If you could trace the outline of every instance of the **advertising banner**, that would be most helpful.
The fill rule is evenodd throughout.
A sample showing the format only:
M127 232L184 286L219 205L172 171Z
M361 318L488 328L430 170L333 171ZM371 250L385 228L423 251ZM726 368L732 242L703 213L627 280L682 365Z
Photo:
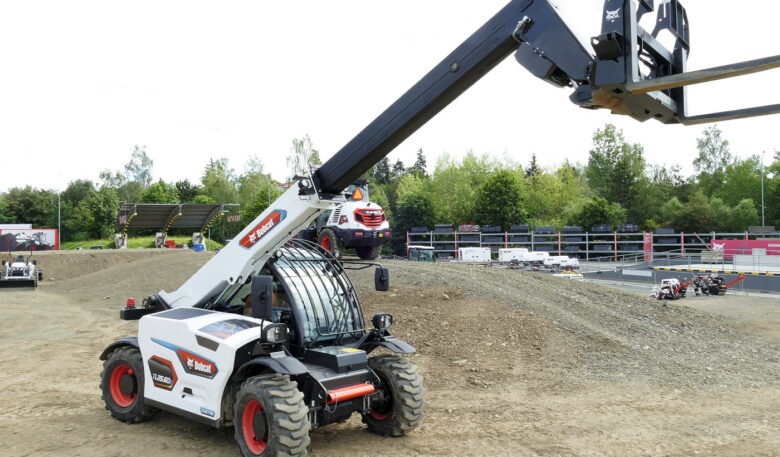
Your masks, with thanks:
M716 251L722 251L724 254L724 259L732 259L734 255L753 255L753 249L764 249L767 255L780 255L780 239L740 240L723 240L713 239L711 242L711 250Z
M4 228L0 230L0 252L23 251L36 251L59 250L57 229L26 229Z
M644 258L645 262L652 262L653 246L653 237L651 232L644 232Z

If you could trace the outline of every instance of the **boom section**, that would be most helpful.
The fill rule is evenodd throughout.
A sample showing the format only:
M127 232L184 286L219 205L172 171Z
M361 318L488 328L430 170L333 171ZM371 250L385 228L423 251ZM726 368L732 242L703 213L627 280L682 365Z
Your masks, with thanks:
M322 195L334 195L340 192L389 153L412 134L513 52L521 48L518 58L524 64L534 65L535 74L555 79L557 85L567 86L586 82L592 58L553 7L545 0L515 0L508 4L468 38L358 134L314 173L315 186Z
M213 303L230 285L247 280L252 271L258 270L276 250L312 221L322 210L331 209L338 201L320 199L311 189L310 178L302 178L299 186L292 186L247 226L229 243L174 292L161 291L156 296L164 302L164 307L176 308L187 307L202 307L209 303Z
M203 306L217 298L230 284L245 280L253 269L262 265L275 250L311 221L321 210L333 208L342 191L514 51L517 61L537 77L555 86L574 88L570 100L583 108L606 108L617 114L628 115L640 121L654 119L664 123L698 123L778 113L780 104L688 117L685 86L780 67L780 56L689 73L685 66L690 49L688 17L678 0L664 0L659 3L654 31L649 32L638 26L641 17L657 10L652 0L604 0L601 34L591 39L590 49L575 35L548 0L513 0L476 31L311 175L300 180L298 189L291 188L174 293L159 292L158 296L168 307ZM673 47L663 47L657 37L662 32L669 32L674 39Z

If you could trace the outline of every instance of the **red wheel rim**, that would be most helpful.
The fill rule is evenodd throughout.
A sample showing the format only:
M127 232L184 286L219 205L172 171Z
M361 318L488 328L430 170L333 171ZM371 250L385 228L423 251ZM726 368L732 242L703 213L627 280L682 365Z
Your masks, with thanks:
M385 420L389 418L392 412L393 407L393 403L392 396L385 386L381 391L384 394L380 397L382 400L378 402L378 407L372 404L370 412L371 417L379 421ZM386 383L386 380L382 380Z
M326 236L321 241L321 247L325 249L330 252L331 250L331 240L330 238Z
M112 371L109 386L112 399L119 407L127 407L133 404L137 397L137 390L127 394L121 390L121 380L126 376L134 376L134 370L128 365L124 364L118 366Z
M254 422L255 416L258 414L262 414L262 405L255 399L248 401L244 408L242 416L242 428L244 439L248 449L253 453L258 455L263 453L267 446L267 440L263 437L258 438L255 433Z
M371 409L370 413L371 417L375 419L380 421L385 420L390 416L390 413L383 413L377 410L373 409Z

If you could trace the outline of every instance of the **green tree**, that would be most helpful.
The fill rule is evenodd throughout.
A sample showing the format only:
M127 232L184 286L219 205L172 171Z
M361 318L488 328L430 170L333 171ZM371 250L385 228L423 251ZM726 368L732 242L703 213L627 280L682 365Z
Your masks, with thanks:
M694 167L697 172L697 179L702 191L706 195L712 195L717 193L726 179L726 173L727 169L733 162L733 157L730 151L729 142L722 138L720 129L715 125L705 129L703 137L697 139L698 156L693 162Z
M246 224L253 220L269 207L269 200L267 195L259 192L250 202L241 205L241 214L243 222ZM281 194L278 190L278 187L275 187L271 202L272 202Z
M780 228L780 161L775 157L775 161L765 168L764 173L765 178L764 185L764 217L766 225L774 225ZM760 198L757 206L760 206Z
M0 222L7 222L11 220L10 211L9 213L8 205L6 201L6 196L4 193L0 193Z
M659 217L659 224L664 227L674 227L675 221L683 211L683 205L679 198L674 196L661 206Z
M130 159L124 167L123 172L108 170L103 170L99 174L103 187L115 188L121 200L128 202L136 202L140 200L143 193L152 181L152 174L153 162L147 155L144 147L135 145L131 153Z
M179 203L177 190L175 186L164 182L163 180L159 180L159 181L149 186L142 195L141 200L144 203L160 203L164 204L173 203Z
M9 223L23 223L32 224L33 227L50 227L52 219L56 221L57 203L57 195L51 191L35 189L30 186L22 188L11 188L5 195L4 201L5 205L4 213L5 213Z
M731 208L721 199L717 197L713 197L709 199L710 210L713 220L713 225L710 227L700 229L703 231L708 230L710 231L725 232L731 231L732 224L734 221L734 214Z
M692 194L682 208L671 221L672 227L679 231L688 232L695 232L706 231L715 225L715 214L712 206L709 200L700 190Z
M406 171L403 163L399 158L393 165L391 170L391 174L394 179L398 179L404 175Z
M195 199L202 191L199 187L193 184L188 180L184 180L176 181L175 186L179 202L184 203L192 203Z
M387 157L383 157L373 168L372 176L373 178L373 182L378 185L385 185L391 182L391 172L389 163L389 159Z
M642 209L644 214L640 219L627 221L635 223L646 229L652 229L650 221L661 221L661 207L673 197L677 197L678 202L692 192L694 185L681 175L679 165L674 165L670 167L658 166L652 166L648 168L648 176L640 182L640 196L637 203Z
M633 220L641 220L643 216L642 209L637 206L640 193L640 184L645 170L645 160L643 156L643 148L638 144L628 144L625 140L621 131L611 124L607 124L603 130L598 130L593 136L593 145L586 170L586 174L590 187L599 195L611 202L619 203L622 207L628 210L628 217Z
M515 172L503 168L492 173L479 189L477 201L475 205L475 215L480 224L500 226L507 232L511 224L516 224L526 221L527 215L523 205L521 185Z
M114 188L102 187L101 189L93 193L79 203L79 211L84 217L84 222L90 223L85 228L91 237L96 238L104 238L111 237L115 231L117 222L116 219L120 205L119 196Z
M319 164L320 160L318 151L313 146L313 142L307 133L303 138L293 138L290 152L287 158L287 166L291 173L291 177L298 175L304 176L308 174L310 165Z
M538 167L532 176L523 179L523 191L525 208L529 216L528 223L533 226L541 226L550 225L559 227L573 222L575 216L588 200L589 190L580 170L569 164L565 164L551 173Z
M271 179L270 175L265 174L263 165L261 160L254 155L247 162L244 173L237 178L239 198L238 202L243 206L251 206L256 209L263 199L266 205L261 207L264 209L271 202L280 196L281 192L276 182ZM251 211L243 216L247 219L253 211Z
M80 208L81 202L96 192L95 184L88 180L76 180L69 183L65 190L60 193L60 211L61 219L59 223L61 230L60 236L62 241L72 241L84 238L86 237L81 234L85 234L88 226L92 224L92 218L85 222L87 215L83 214Z
M152 173L153 165L153 161L147 154L145 150L145 146L141 146L135 145L131 154L130 161L124 166L125 176L129 182L137 183L142 189L146 189L152 182L153 177Z
M69 183L65 190L61 192L60 197L61 203L69 202L73 206L77 206L82 200L92 194L96 189L94 183L89 180L83 180L79 179Z
M760 224L760 215L752 199L742 199L731 211L728 225L722 229L726 231L734 233L747 231L748 227Z
M760 202L761 196L761 169L759 157L755 156L745 160L733 159L725 168L723 172L723 180L718 187L713 189L711 195L716 196L724 200L728 205L733 207L739 204L743 199L748 198L756 202Z
M538 164L535 152L532 156L531 161L528 168L525 169L525 177L533 182L542 172L541 168Z
M419 226L433 227L435 223L433 205L428 188L429 184L413 175L408 175L402 179L403 183L399 183L399 194L397 206L391 222L393 251L398 255L405 255L406 234L412 227Z
M222 158L217 160L210 159L204 171L202 178L202 183L203 195L208 198L209 202L218 203L238 203L238 192L235 185L235 172L229 165L228 158Z
M270 175L264 174L259 160L250 163L247 167L245 174L238 178L242 219L247 222L254 220L260 214L274 201L282 195L282 191L276 182L271 179Z
M418 177L427 177L427 162L422 149L417 150L416 161L406 172L414 175Z
M601 196L596 196L581 206L578 212L572 216L572 221L575 225L583 227L583 230L588 231L595 225L607 224L614 227L624 222L626 217L626 211L617 203L611 203Z
M470 151L459 163L447 154L443 154L438 161L431 180L430 190L437 223L446 223L457 224L475 219L474 205L478 198L477 191L487 177L497 165L489 160L487 156L477 157Z

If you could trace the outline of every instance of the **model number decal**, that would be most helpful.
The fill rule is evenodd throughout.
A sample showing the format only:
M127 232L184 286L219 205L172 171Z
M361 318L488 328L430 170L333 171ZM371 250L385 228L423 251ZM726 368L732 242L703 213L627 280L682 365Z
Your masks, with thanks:
M150 358L148 362L149 370L153 384L156 387L167 390L172 390L178 380L174 369L172 363L168 360L155 355Z
M248 249L255 245L258 241L282 221L286 218L286 210L273 210L269 215L261 221L246 235L240 240L240 245Z

